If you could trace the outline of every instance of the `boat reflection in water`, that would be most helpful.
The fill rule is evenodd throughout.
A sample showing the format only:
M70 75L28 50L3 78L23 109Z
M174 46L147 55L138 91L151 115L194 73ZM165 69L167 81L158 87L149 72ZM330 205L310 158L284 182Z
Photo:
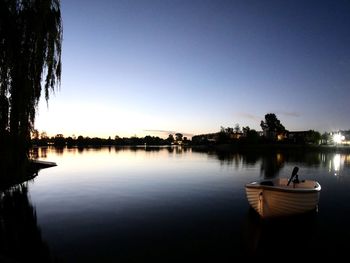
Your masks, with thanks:
M37 224L37 220L35 208L32 206L28 197L28 188L27 183L23 183L0 193L0 262L50 262L54 261L50 254L50 251L47 245L43 240L41 236L41 232Z
M269 220L262 220L255 211L251 208L248 212L242 228L242 250L242 254L248 258L271 259L271 256L283 256L289 259L300 259L300 256L305 254L311 255L313 250L316 252L319 248L319 242L317 242L317 234L319 230L318 220L316 212L312 212L290 217L277 218ZM318 251L317 254L322 256L322 252Z

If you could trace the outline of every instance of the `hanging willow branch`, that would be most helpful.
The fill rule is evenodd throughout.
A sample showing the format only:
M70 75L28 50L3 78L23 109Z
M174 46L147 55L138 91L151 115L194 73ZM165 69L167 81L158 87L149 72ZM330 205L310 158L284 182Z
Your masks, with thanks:
M48 102L50 92L54 91L59 86L61 78L61 59L62 27L60 7L60 0L0 0L0 133L9 133L12 137L25 138L29 136L30 132L34 125L35 115L43 88L45 97Z

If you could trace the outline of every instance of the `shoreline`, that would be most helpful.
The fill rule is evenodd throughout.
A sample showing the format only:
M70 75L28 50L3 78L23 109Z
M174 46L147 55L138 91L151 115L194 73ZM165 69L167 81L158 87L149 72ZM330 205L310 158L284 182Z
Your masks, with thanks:
M75 148L80 149L113 148L119 148L121 149L126 148L139 149L174 148L178 147L197 150L202 150L204 151L209 150L213 150L226 152L249 151L257 151L261 152L268 151L299 151L341 153L350 153L350 146L340 145L323 145L301 144L291 144L265 143L259 144L239 143L234 144L203 144L193 145L189 144L181 145L118 145L113 144L111 145L95 145L73 146L52 146L54 145L46 146L35 146L31 149L45 148L64 149L64 148L71 149Z
M303 145L281 144L220 144L218 145L196 145L188 146L194 149L203 150L211 150L231 152L236 151L262 151L260 152L269 151L300 151L319 152L323 152L346 153L350 153L350 146L345 146L323 145Z
M58 165L57 164L53 162L35 160L29 159L28 162L27 166L24 173L20 176L6 177L8 178L1 178L0 183L0 192L6 191L12 188L32 180L37 176L39 171L42 169L53 167Z

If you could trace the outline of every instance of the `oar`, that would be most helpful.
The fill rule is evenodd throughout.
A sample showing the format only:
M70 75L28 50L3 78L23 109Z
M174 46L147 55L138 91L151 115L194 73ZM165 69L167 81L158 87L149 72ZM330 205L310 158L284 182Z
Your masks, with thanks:
M296 175L297 175L299 168L298 167L294 167L293 172L292 170L292 174L289 180L288 181L287 186L288 186L294 177Z

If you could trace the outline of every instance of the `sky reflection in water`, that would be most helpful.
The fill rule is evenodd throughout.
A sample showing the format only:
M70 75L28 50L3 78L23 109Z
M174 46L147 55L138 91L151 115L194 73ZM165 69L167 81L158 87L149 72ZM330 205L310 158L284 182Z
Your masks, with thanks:
M350 236L349 230L345 229L350 212L350 205L344 200L350 200L349 188L350 184L349 178L350 155L321 153L270 153L220 154L213 152L199 152L195 150L179 148L147 148L129 149L111 148L79 150L75 148L61 151L52 149L39 149L38 155L40 159L57 162L59 166L41 171L36 179L29 186L29 196L36 213L43 238L48 244L54 254L68 261L85 260L126 260L175 258L180 259L200 258L233 259L238 255L253 255L262 256L267 248L274 247L282 251L287 247L299 244L305 250L322 249L322 254L340 253L345 246L344 240ZM288 177L294 166L300 166L299 177L317 179L323 185L318 214L306 217L268 222L261 222L249 208L244 191L244 184L253 180L278 176ZM287 236L281 229L289 230Z

